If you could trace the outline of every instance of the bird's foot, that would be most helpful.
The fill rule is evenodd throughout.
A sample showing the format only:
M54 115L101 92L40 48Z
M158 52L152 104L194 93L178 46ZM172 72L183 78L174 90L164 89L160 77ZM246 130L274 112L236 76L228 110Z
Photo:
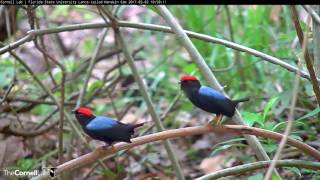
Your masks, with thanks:
M110 145L103 145L102 148L102 150L107 150L109 146Z
M107 144L102 146L102 150L107 150L111 145L111 150L114 151L116 150L114 146L112 145Z
M208 123L212 126L222 125L221 124L222 115L218 114L220 115L216 115L215 119L214 117L213 120L212 120Z

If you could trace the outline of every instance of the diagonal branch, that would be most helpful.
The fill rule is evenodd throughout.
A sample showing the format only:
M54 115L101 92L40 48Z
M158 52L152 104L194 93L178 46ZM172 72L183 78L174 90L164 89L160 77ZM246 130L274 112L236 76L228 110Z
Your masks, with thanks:
M299 74L296 74L293 84L292 96L290 104L290 109L288 117L287 125L284 132L283 137L280 142L276 152L273 158L273 160L269 167L268 167L264 180L268 180L271 178L273 169L276 167L276 164L278 160L279 160L283 150L287 142L288 137L289 137L294 120L294 116L295 108L298 96L298 92L299 88L300 78ZM304 40L302 46L302 56L306 57L307 49L307 41L306 34L309 32L307 31L304 35ZM300 57L298 63L298 67L300 70L301 66L301 62Z
M311 16L313 21L317 22L319 26L320 24L320 18L318 14L308 5L302 5L302 6Z
M61 109L60 104L56 97L53 94L48 87L44 85L41 81L34 73L26 63L18 56L13 52L10 51L10 54L22 65L33 78L42 89L43 90L47 93L52 100L57 106L60 110ZM73 128L80 139L88 146L88 145L85 138L84 137L78 129L76 125L75 124L72 119L66 111L64 109L64 114L66 118L70 124L72 128Z
M214 127L208 125L206 126L199 126L168 130L135 138L131 139L132 143L118 143L114 145L114 148L109 148L104 151L102 147L98 147L95 151L81 156L58 166L55 172L57 176L58 175L66 171L70 171L90 164L95 162L99 159L123 150L133 148L137 146L162 140L197 135L210 133L210 132L226 134L228 133L243 134L248 134L268 138L279 141L283 138L282 134L258 128L245 126L241 125L222 125ZM296 148L318 160L320 160L320 152L308 145L300 141L293 139L289 138L287 143L292 146ZM42 176L38 176L34 179L50 179L49 175L44 175Z
M306 63L307 68L309 72L312 85L318 104L319 107L320 105L320 91L319 82L317 81L317 77L313 67L312 60L311 56L308 50L307 43L308 42L307 40L305 45L306 47L304 55L304 59ZM301 47L303 48L304 44L303 43L305 40L302 29L300 25L297 11L294 5L290 5L290 9L293 22L298 36Z
M148 108L148 110L155 124L158 131L163 131L164 127L154 107L146 86L140 76L134 61L133 57L132 57L124 40L122 33L117 25L118 21L114 18L110 17L108 18L114 22L111 22L111 23L115 32L119 45L122 50L131 70L135 80L138 84L139 90L143 97L145 101ZM170 143L168 140L164 140L163 142L169 158L170 159L179 179L184 180L184 177L181 168ZM106 12L107 15L110 16L110 13Z
M224 169L202 176L196 179L197 180L206 180L217 179L229 176L234 176L246 173L251 171L260 169L265 168L266 168L274 161L258 161L260 162L255 162L247 164L237 166ZM299 160L295 160L289 159L291 160L281 160L277 161L276 166L277 167L293 167L309 169L315 170L319 170L320 168L320 163L318 162L307 161Z

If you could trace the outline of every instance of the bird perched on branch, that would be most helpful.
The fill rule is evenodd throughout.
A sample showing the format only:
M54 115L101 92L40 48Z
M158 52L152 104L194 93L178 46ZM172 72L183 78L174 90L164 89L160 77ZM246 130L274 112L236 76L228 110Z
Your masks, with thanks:
M216 114L216 123L219 123L223 115L228 116L226 117L231 117L235 114L235 109L239 102L244 102L249 100L249 98L245 98L237 100L231 100L225 96L220 92L210 87L204 86L202 86L195 76L187 75L185 75L180 78L180 86L183 91L190 101L197 107L207 112Z
M73 111L75 115L76 118L81 125L85 133L89 135L92 138L98 140L103 141L108 145L114 147L111 145L115 142L126 142L131 143L131 137L134 133L135 128L139 127L143 125L143 123L137 124L125 124L111 118L103 116L97 116L93 115L91 109L85 107L81 107ZM107 146L102 147L105 149Z

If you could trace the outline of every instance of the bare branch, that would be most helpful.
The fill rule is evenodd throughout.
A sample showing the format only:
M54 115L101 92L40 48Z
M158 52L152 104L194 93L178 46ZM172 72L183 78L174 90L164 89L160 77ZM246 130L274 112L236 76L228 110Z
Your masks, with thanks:
M317 22L319 26L320 24L320 18L318 14L308 5L302 5L302 6L311 16L313 21Z
M114 148L110 148L106 150L103 150L102 147L98 147L95 151L81 156L58 166L55 172L57 175L63 172L73 170L92 163L96 162L97 160L122 150L134 148L134 147L145 144L167 139L197 135L211 133L209 132L228 134L226 133L244 134L248 134L268 138L273 139L279 141L283 138L282 134L258 128L245 126L241 125L228 125L212 127L210 124L206 126L200 126L175 129L168 130L131 139L132 143L118 143L114 145ZM294 139L288 138L288 144L297 148L303 152L309 155L318 160L320 160L320 152L308 145L300 141ZM48 175L35 177L35 179L49 179L50 177Z
M147 87L146 86L140 76L131 54L129 51L125 41L124 40L122 33L119 29L117 25L118 23L116 19L111 18L112 22L111 23L115 32L119 45L120 46L129 65L135 80L139 86L139 90L143 97L145 101L148 108L148 110L152 118L156 125L157 130L159 131L163 131L164 127L155 109L151 99L148 93ZM179 179L184 180L184 177L181 168L170 143L168 140L164 140L163 142L169 158L170 159ZM110 16L111 13L107 13L106 15Z
M222 45L239 51L248 53L255 56L267 61L273 64L278 65L286 69L291 72L297 73L298 69L294 66L287 63L277 58L256 50L239 44L218 38L212 37L208 35L203 34L185 30L184 32L191 38L194 38L205 41ZM54 28L38 30L33 30L29 31L27 35L19 40L0 49L0 55L25 43L33 39L34 36L38 36L40 35L56 33L68 31L72 31L86 29L95 29L100 28L111 27L111 23L82 23L84 24L79 24L63 26ZM166 26L157 25L144 23L134 23L126 21L118 21L118 26L123 27L141 29L154 31L158 31L170 33L174 33L173 32L170 27ZM303 71L299 72L303 78L310 80L309 74ZM320 79L317 80L320 82Z
M304 55L304 59L306 63L307 68L309 72L313 90L316 96L318 104L319 107L320 105L320 91L319 82L317 81L317 77L315 72L313 68L313 64L312 61L313 61L312 57L309 52L307 47L307 43L303 44L307 36L304 37L302 29L299 22L298 14L294 5L290 5L290 9L293 22L298 36L301 47L303 48L304 45L306 46L305 52ZM307 30L309 30L308 27ZM305 41L307 42L309 41Z
M283 137L280 142L276 152L273 158L273 162L270 165L264 178L264 180L268 180L271 178L272 172L276 165L278 159L280 159L280 157L285 146L293 124L294 119L294 115L297 98L298 94L298 90L300 81L300 78L299 73L297 73L294 80L293 85L292 96L288 118L286 129L285 129ZM306 56L307 52L307 39L308 29L307 31L304 35L302 46L302 57L308 57ZM298 67L300 70L301 66L301 60L299 60L298 63ZM294 7L290 6L294 9L293 11L295 10ZM309 17L308 20L310 20Z
M205 175L198 178L195 180L205 180L218 179L224 177L230 176L234 176L246 173L252 171L264 168L266 168L274 161L258 161L260 162L255 162L247 164L237 166L224 169ZM309 161L297 160L289 159L291 160L281 160L277 161L276 166L277 167L293 167L309 169L316 170L320 169L320 163L316 162Z

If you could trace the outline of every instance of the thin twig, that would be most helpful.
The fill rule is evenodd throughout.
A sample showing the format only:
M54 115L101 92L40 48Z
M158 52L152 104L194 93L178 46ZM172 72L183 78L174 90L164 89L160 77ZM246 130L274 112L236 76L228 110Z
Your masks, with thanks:
M9 135L19 136L26 137L33 137L46 133L51 130L53 130L53 126L54 128L59 122L59 120L55 120L49 125L48 125L45 127L44 128L30 131L31 130L21 130L13 129L9 127L5 127L5 128L1 130L1 133Z
M291 72L297 73L298 69L294 66L287 63L277 58L248 47L232 42L218 38L203 34L184 30L190 38L194 38L205 41L222 45L239 51L248 53L255 56L267 61L273 64L278 65L286 69ZM0 49L0 55L12 49L14 49L23 44L31 40L36 36L47 34L58 33L60 32L71 31L86 29L95 29L100 28L111 27L111 23L82 23L84 24L79 24L62 26L54 28L45 29L39 30L34 30L28 31L28 35L27 35L15 42L1 48ZM143 23L136 23L125 21L118 21L118 26L123 27L141 29L154 31L158 31L170 33L174 33L173 32L170 27L158 25ZM310 80L309 74L304 71L299 72L303 78ZM317 80L320 82L320 79Z
M85 80L82 88L80 91L80 93L77 101L76 108L80 107L83 103L84 98L88 84L90 78L96 61L98 55L101 49L105 38L108 32L108 29L104 29L101 34L101 36L94 51L90 61L87 73L85 77ZM101 165L104 169L108 169L107 168L103 162L99 160L99 165Z
M288 120L286 124L286 129L285 129L283 137L280 142L277 150L273 158L273 160L268 169L266 175L265 174L264 180L269 180L271 177L273 169L276 167L277 160L279 160L283 150L285 146L293 124L295 108L297 99L299 86L300 78L299 73L296 74L293 84L294 82L292 93L292 97L291 101L289 114L288 116ZM307 30L305 34L304 35L302 47L302 55L301 59L305 57L306 57L307 47L307 45L308 39L307 41L308 27ZM298 67L300 70L301 66L301 60L299 60L298 63ZM308 23L310 19L308 16Z
M306 45L307 46L305 50L304 59L306 63L307 68L309 72L313 89L314 93L315 93L318 104L319 107L320 105L320 88L318 80L317 82L317 77L315 72L313 68L313 62L312 64L313 59L308 50L308 46ZM304 44L303 43L306 36L303 35L303 32L299 22L298 14L296 9L294 5L290 5L290 9L293 22L298 36L301 47L303 47Z
M240 53L239 51L234 51L235 56L234 57L234 62L238 65L238 69L241 81L239 82L245 82L245 80L243 64ZM234 37L232 22L231 14L229 9L229 5L224 5L226 13L227 19L227 23L229 31L229 34L231 42L235 42ZM246 83L240 83L240 87L241 89L245 89L246 87Z
M182 91L180 91L174 98L168 107L163 113L160 118L161 121L164 121L166 119L170 112L176 105L182 94ZM152 125L142 132L141 133L139 136L143 136L150 132L155 126L155 124L152 124ZM118 155L120 156L128 151L123 151Z
M40 47L37 41L37 39L35 39L34 42L36 47L44 56L44 57L49 59L60 68L61 72L61 76L60 95L60 103L58 107L59 107L60 115L59 128L59 132L58 139L59 139L58 143L59 151L58 155L59 163L62 163L63 161L63 135L64 117L64 108L65 92L65 88L66 70L64 66L64 65L54 58L47 53L46 50L45 46L43 46L43 49Z
M317 22L318 25L320 25L320 18L318 14L308 5L302 5L302 6L311 16L313 21Z
M118 28L117 23L118 23L116 19L113 19L113 22L112 22L114 30L117 36L116 35L119 44L129 65L132 72L135 80L139 86L139 90L143 97L147 105L148 109L149 112L152 118L156 125L158 131L163 131L164 129L163 125L157 113L156 112L151 99L148 93L147 88L140 76L134 61L133 57L132 57L124 40L122 33ZM184 177L181 168L172 148L170 143L168 140L164 140L163 142L169 158L170 159L179 179L184 180Z
M250 163L233 167L228 168L213 172L203 176L197 178L196 180L207 180L223 178L230 176L234 176L247 173L248 172L264 168L266 168L274 161L270 160L272 161L262 161ZM306 161L289 159L291 160L281 160L277 161L276 166L277 167L292 167L308 169L315 170L319 170L320 168L320 163L318 162Z
M115 144L113 148L109 148L105 150L101 147L99 147L94 151L76 158L70 161L58 166L55 172L59 174L66 171L70 171L92 163L96 162L97 160L120 151L127 149L131 149L137 146L142 145L153 142L167 139L183 137L197 135L210 133L211 132L225 134L229 133L242 134L249 134L262 137L269 138L274 140L279 141L283 138L282 134L263 129L252 127L245 126L241 125L221 125L213 127L208 125L206 126L199 126L168 130L135 138L131 139L132 143L119 143ZM308 145L300 141L294 139L288 138L288 144L297 148L303 152L309 155L318 160L320 160L320 152ZM46 175L37 177L34 179L48 179L50 175Z
M312 24L312 28L313 46L313 50L314 64L315 72L318 78L320 78L320 23L316 23L313 19ZM313 5L315 12L319 14L320 16L320 5ZM319 118L320 116L320 115L318 116Z
M179 92L174 98L168 107L163 113L160 118L162 122L165 118L166 120L166 118L170 112L176 105L182 94L182 91L179 91ZM152 124L152 125L142 132L140 136L142 136L146 134L152 130L154 128L155 124Z
M40 104L53 105L57 105L54 102L50 101L36 99L32 99L21 96L7 96L7 98L4 94L2 97L0 96L2 99L6 97L6 101L13 102L13 101L17 101L27 103ZM65 106L73 106L77 103L73 101L68 101L70 102L64 102Z
M44 91L47 93L52 100L53 101L54 101L59 109L62 109L60 108L60 104L59 102L47 86L45 86L35 74L25 62L18 56L13 52L10 51L10 53L27 71ZM77 127L70 116L69 115L69 114L64 111L66 118L80 139L89 147L88 142L87 144L86 140Z
M7 89L0 101L0 105L5 101L10 101L9 98L8 98L11 91L15 85L16 81L16 77L14 74L14 78Z
M87 73L85 77L84 83L82 89L80 90L80 94L77 103L76 108L80 107L84 98L84 96L86 92L87 86L92 73L92 71L94 67L96 59L98 55L103 44L105 38L108 32L108 29L104 29L99 40L94 52L91 58L88 69Z

